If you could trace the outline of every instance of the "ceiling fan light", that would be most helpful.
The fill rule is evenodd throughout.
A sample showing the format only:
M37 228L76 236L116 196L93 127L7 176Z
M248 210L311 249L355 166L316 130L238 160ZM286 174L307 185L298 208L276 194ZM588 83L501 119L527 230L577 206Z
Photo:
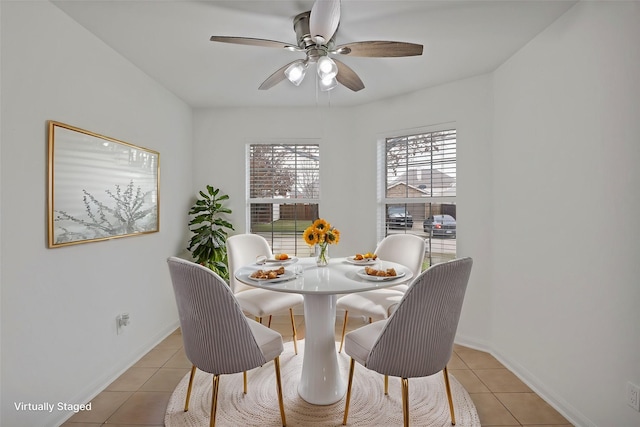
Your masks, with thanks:
M284 72L288 80L298 87L303 80L305 76L307 65L304 61L296 61L286 68Z
M318 74L321 79L328 79L335 78L338 72L338 69L336 64L332 59L327 56L323 56L318 59L317 64L317 70Z
M337 87L337 81L335 77L327 77L329 78L324 78L319 81L319 84L321 91L329 91Z

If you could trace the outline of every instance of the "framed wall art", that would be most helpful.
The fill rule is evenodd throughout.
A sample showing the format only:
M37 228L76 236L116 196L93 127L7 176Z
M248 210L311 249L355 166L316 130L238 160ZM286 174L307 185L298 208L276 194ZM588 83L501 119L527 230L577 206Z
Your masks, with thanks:
M55 121L49 121L48 130L48 244L50 248L144 234L159 231L159 153L125 142Z

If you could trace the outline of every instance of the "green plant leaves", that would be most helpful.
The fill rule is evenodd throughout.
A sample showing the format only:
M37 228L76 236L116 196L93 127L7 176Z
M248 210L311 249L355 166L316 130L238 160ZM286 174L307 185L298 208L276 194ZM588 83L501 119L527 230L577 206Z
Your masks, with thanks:
M190 230L193 234L187 248L197 262L209 268L228 281L229 273L227 264L226 241L228 230L234 230L233 225L220 215L232 213L231 209L224 206L222 202L229 199L229 195L221 194L219 189L206 185L207 192L199 191L200 197L190 209L189 214L194 215L189 222Z

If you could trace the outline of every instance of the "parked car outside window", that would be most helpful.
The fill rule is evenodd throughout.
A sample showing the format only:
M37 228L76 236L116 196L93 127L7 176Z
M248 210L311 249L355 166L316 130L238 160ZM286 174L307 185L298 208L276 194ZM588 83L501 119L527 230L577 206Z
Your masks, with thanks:
M401 229L406 228L413 228L413 219L404 206L392 206L387 208L387 224L389 228L397 228Z
M432 236L453 237L454 239L456 236L456 220L451 215L443 214L441 215L434 215L429 217L424 221L423 226L424 232L429 234Z

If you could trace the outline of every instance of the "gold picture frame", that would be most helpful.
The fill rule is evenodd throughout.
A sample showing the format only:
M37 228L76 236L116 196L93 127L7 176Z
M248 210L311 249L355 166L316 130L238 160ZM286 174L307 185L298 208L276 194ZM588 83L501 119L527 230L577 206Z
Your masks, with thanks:
M148 149L52 120L48 124L48 247L52 248L157 232L159 231L159 153Z

